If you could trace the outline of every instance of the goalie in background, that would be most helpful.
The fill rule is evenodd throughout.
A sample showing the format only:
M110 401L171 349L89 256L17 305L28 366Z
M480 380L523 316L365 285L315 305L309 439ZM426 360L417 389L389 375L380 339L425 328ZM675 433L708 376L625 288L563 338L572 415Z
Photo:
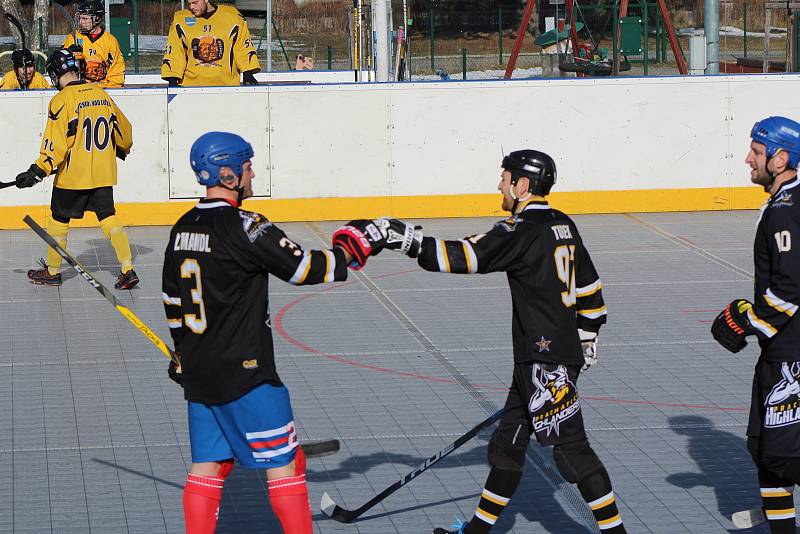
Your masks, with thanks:
M35 62L34 57L30 50L26 49L18 49L13 52L11 56L13 67L11 71L6 72L0 81L0 90L17 90L40 89L48 89L53 87L47 81L35 68Z
M207 0L188 0L188 8L175 13L170 27L160 75L171 86L240 86L240 75L244 85L258 85L254 75L260 71L259 62L246 21L239 11L231 5L217 5Z
M187 534L210 534L215 530L224 483L236 459L244 469L265 469L270 503L286 534L312 534L312 521L305 475L305 456L299 444L288 390L279 377L275 363L268 295L269 274L294 285L308 285L346 280L349 255L339 246L326 250L304 250L264 216L241 209L241 202L253 195L252 146L238 135L225 132L209 132L197 139L190 151L190 163L199 183L206 187L206 197L179 219L171 231L164 258L162 289L166 315L181 367L170 364L169 376L183 386L187 402L192 464L182 495Z
M82 78L88 81L97 84L104 88L119 88L124 85L125 75L125 65L118 40L105 29L101 24L105 16L105 6L101 0L85 0L80 3L75 16L78 32L72 32L67 35L61 46L74 54L80 65Z
M51 100L38 158L29 169L16 176L16 187L21 188L33 187L50 174L55 174L50 206L51 214L46 223L46 231L65 249L70 220L83 218L86 211L95 212L103 235L111 242L119 261L121 271L115 284L115 289L132 289L140 280L133 269L132 256L126 232L116 215L112 189L117 182L117 169L116 158L125 159L132 146L132 128L130 122L102 88L79 79L79 67L73 55L63 48L52 53L46 62L46 69L54 85L59 91ZM38 285L60 286L62 282L60 269L62 258L55 250L48 248L47 261L41 260L42 268L29 270L27 275L31 282Z
M713 337L729 351L737 353L747 345L746 336L757 335L761 351L753 378L747 445L757 468L764 513L773 534L795 533L794 486L800 482L800 356L800 316L797 312L800 301L800 183L796 170L800 162L800 123L776 115L758 122L752 127L750 148L746 160L751 169L751 182L763 187L770 195L761 212L757 225L754 247L755 289L753 300L735 299L714 320L711 330Z
M503 196L502 209L512 214L486 232L458 240L442 240L422 235L422 229L399 220L353 221L334 234L334 243L341 243L352 253L358 268L384 247L417 258L419 266L428 271L460 274L507 272L513 305L512 326L514 365L512 383L500 422L488 445L488 459L491 469L474 516L468 522L434 530L434 534L488 534L509 502L521 480L531 434L544 446L552 446L556 467L567 482L576 484L603 534L621 534L625 532L608 473L587 439L577 387L579 373L597 362L596 339L600 328L607 320L601 282L573 221L565 214L551 208L546 199L556 179L556 166L550 155L534 150L519 150L503 158L501 180L498 187ZM372 232L370 224L379 228L380 233Z

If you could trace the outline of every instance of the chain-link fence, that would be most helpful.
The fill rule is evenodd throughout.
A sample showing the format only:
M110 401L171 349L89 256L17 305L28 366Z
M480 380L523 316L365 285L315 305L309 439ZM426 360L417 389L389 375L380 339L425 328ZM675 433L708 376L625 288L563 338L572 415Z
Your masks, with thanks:
M630 0L625 18L619 12L619 0L587 1L575 0L573 18L566 16L565 5L539 1L527 29L512 76L517 77L574 75L563 71L575 70L568 29L575 22L579 55L594 64L593 75L613 74L618 57L619 75L678 75L677 64L658 0ZM407 62L410 79L483 79L502 78L507 68L526 2L492 1L472 3L477 10L455 9L446 2L410 1ZM798 15L789 9L766 9L772 3L759 0L720 0L720 72L762 72L765 54L770 71L800 71L798 48ZM297 53L313 59L317 70L352 70L353 1L349 0L309 1L299 9L292 0L273 0L272 70L293 70ZM128 37L130 54L126 59L127 72L158 72L172 16L182 3L162 0L127 0L111 6L112 32L123 42ZM689 38L703 34L703 0L666 0L670 19L676 30L676 42L688 61ZM48 19L32 27L41 29L27 40L38 48L58 47L70 29L75 4L49 11ZM264 71L267 57L266 0L237 0L236 5L247 19ZM366 51L366 66L373 66L370 42L370 2L362 0L362 51ZM9 25L3 18L0 24L0 50L17 46ZM391 17L395 29L403 24L402 3L394 2ZM393 63L396 59L396 34L390 34ZM32 6L23 4L23 14L32 17ZM769 34L764 33L769 19ZM560 18L564 27L558 32Z

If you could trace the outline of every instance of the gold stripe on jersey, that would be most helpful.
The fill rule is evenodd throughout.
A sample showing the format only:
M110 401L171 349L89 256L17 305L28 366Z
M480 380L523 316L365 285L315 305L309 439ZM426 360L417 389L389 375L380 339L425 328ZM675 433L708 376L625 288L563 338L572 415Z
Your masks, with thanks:
M778 311L786 314L791 317L797 312L798 306L783 300L778 297L772 292L770 288L768 288L763 296L766 302L772 307Z
M768 520L776 520L794 518L796 515L795 508L794 507L790 508L777 510L765 509L764 511L766 516Z
M305 280L310 270L311 266L311 253L307 251L304 251L303 258L299 264L295 272L289 281L291 283L297 285L301 285Z
M442 272L451 272L451 268L450 261L448 255L445 241L441 240L435 240L436 244L437 258L439 266L439 270Z
M591 309L582 309L577 312L580 315L590 319L594 319L602 316L607 314L607 309L606 304L602 306L597 308Z
M751 306L746 312L752 326L761 332L769 338L773 337L777 333L777 329L770 324L766 321L758 317L753 310Z
M465 240L461 240L463 247L467 271L467 273L472 274L476 273L478 269L478 262L477 257L472 246L469 242Z
M336 262L335 257L331 251L327 250L322 250L326 261L326 265L325 274L323 280L324 283L328 283L334 281L335 277L335 270Z
M584 287L576 288L576 297L580 298L589 296L601 290L603 287L602 283L600 279Z

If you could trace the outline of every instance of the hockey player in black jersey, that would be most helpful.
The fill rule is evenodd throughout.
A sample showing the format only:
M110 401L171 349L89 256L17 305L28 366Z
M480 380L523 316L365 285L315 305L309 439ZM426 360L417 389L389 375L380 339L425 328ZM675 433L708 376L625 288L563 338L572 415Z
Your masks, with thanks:
M304 250L264 216L239 208L242 200L252 195L252 146L236 134L210 131L195 142L190 153L191 164L199 183L207 187L207 196L181 218L172 229L165 253L162 290L167 319L181 366L170 365L170 377L182 384L187 402L192 461L183 496L187 534L214 533L224 480L232 469L234 456L244 468L266 469L270 503L286 534L312 534L312 524L305 475L305 456L299 446L289 396L276 371L268 299L268 274L298 286L346 280L350 255L337 246L330 250Z
M420 266L429 271L467 274L506 271L511 291L513 311L512 325L514 368L512 383L500 423L488 446L488 461L492 467L473 518L467 523L455 525L452 530L437 528L434 534L489 533L520 482L531 433L543 445L551 445L558 470L567 481L575 483L592 511L603 534L625 533L607 471L588 443L576 384L579 372L596 362L596 337L601 325L606 322L606 308L602 295L602 285L575 225L568 216L550 207L545 199L556 179L555 162L546 154L531 149L509 153L502 161L502 178L498 188L503 193L502 208L512 213L510 217L497 223L489 231L459 240L442 240L422 235L421 228L391 218L374 221L386 234L383 240L370 243L375 251L384 246L417 259ZM361 254L353 252L357 262Z
M800 123L783 117L770 117L756 123L752 129L750 149L745 162L751 167L751 182L762 186L770 195L762 209L757 225L754 247L755 289L753 300L735 299L716 317L711 329L714 338L724 347L734 353L745 347L747 335L757 336L761 351L753 379L750 415L747 431L748 447L757 468L764 513L773 534L795 533L794 485L800 484L800 340L800 316L797 312L800 299L800 182L796 170L800 162Z

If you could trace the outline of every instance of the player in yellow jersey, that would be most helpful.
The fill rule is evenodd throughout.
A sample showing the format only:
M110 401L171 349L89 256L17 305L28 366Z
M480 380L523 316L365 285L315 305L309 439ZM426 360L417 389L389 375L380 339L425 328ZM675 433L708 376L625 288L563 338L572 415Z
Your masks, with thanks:
M174 16L169 32L166 50L162 63L161 76L171 86L240 86L240 72L244 85L256 85L255 73L260 71L258 59L245 19L235 7L227 5L217 5L207 0L188 0L188 9L178 11Z
M52 87L41 74L35 70L33 53L27 49L18 49L11 54L13 69L5 74L0 81L0 90L10 90L45 89Z
M80 80L78 62L68 50L61 49L52 53L45 66L54 86L60 90L50 101L47 121L38 158L30 168L16 176L16 187L21 188L30 187L40 182L48 175L55 174L51 203L52 217L47 221L46 230L65 248L70 219L82 219L86 210L96 213L101 231L110 241L120 262L121 272L115 284L115 289L130 289L140 281L133 268L131 251L126 233L115 213L112 187L117 183L116 156L124 160L132 147L132 130L130 122L104 90L97 85ZM41 260L43 268L27 271L32 284L61 286L61 257L52 249L48 249L47 262Z
M104 18L105 10L104 3L99 0L85 0L79 6L76 13L76 25L79 31L68 34L61 46L71 51L81 63L82 76L85 80L96 83L104 88L118 88L123 86L125 66L119 43L115 37L107 32L101 24Z

